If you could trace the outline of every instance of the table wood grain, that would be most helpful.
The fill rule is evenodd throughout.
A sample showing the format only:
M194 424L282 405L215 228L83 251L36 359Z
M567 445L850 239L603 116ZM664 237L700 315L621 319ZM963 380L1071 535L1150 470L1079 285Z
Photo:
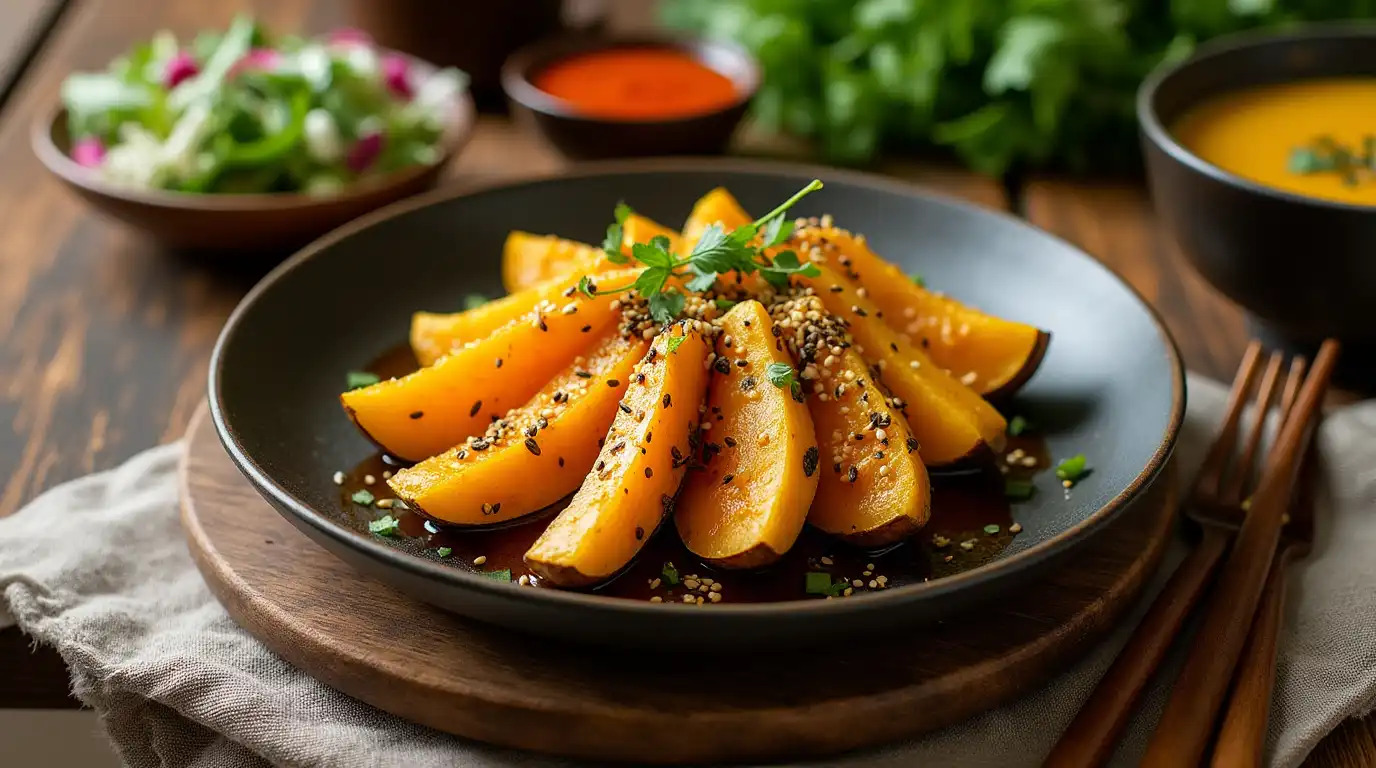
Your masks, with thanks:
M203 392L209 352L223 319L265 267L240 260L205 263L159 249L132 233L97 217L46 175L28 147L28 128L37 113L54 103L62 77L73 69L96 68L163 26L181 34L227 23L237 11L251 10L273 28L320 32L342 23L343 4L320 0L5 0L0 5L0 315L0 422L9 427L0 431L0 517L12 513L44 490L84 474L113 467L142 449L179 438ZM1141 183L1034 178L1017 190L1014 207L1035 223L1083 247L1125 278L1164 315L1192 369L1226 379L1232 372L1247 338L1242 314L1200 281L1157 228ZM473 143L448 172L452 182L558 172L566 164L556 153L512 128L502 117L482 117ZM49 649L33 649L18 631L0 631L0 707L73 706L61 660ZM1008 206L1004 185L928 162L888 162L876 169L999 209ZM1376 765L1376 726L1360 720L1347 723L1322 744L1307 764L1327 767ZM738 149L749 154L794 157L806 148L745 133ZM639 27L649 20L643 0L616 0L613 27Z

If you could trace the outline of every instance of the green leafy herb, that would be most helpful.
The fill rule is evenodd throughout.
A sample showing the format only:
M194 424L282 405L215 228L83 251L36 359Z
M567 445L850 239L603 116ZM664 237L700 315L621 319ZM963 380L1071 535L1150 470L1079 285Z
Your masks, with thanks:
M919 287L925 288L926 286L925 280L922 274L918 273L911 274L912 281Z
M508 569L502 569L504 570L487 571L482 573L484 576L495 581L506 582L512 582L512 572Z
M1089 471L1086 457L1082 454L1078 454L1072 457L1062 460L1056 467L1055 473L1058 478L1064 481L1076 482L1084 477Z
M1289 157L1287 168L1292 174L1307 175L1322 173L1337 173L1348 187L1358 184L1358 172L1370 172L1376 164L1376 136L1364 136L1360 150L1328 136L1317 137L1308 145L1293 149Z
M375 374L364 371L349 371L346 376L348 389L352 390L373 385L379 383L380 377Z
M679 582L679 573L672 562L665 562L662 568L661 575L662 581L670 586L676 586Z
M1010 436L1020 436L1029 430L1029 424L1023 416L1016 415L1008 421L1007 432Z
M805 593L812 595L828 595L832 581L829 574L821 572L807 572L805 575Z
M469 293L464 298L464 306L465 310L471 310L485 305L489 300L486 296L476 293Z
M796 380L794 368L788 363L776 362L768 365L766 369L766 378L775 386L782 389L788 387L796 398L802 394L801 384Z
M832 597L839 597L843 596L846 589L850 587L850 582L843 579L837 579L828 589L827 594Z
M1014 480L1005 480L1005 497L1014 500L1024 501L1030 499L1034 494L1036 489L1034 484L1028 481Z
M722 298L715 299L715 304L718 309L723 312L728 311L739 302Z
M765 74L752 106L759 128L807 137L830 160L861 164L879 155L944 143L973 168L998 176L1014 166L1095 169L1134 167L1138 160L1134 100L1139 83L1154 66L1188 56L1196 44L1219 35L1250 28L1291 26L1298 22L1371 17L1370 0L1029 0L1025 2L880 0L670 0L662 5L667 23L710 36L727 37L751 49Z
M400 528L399 521L389 514L381 518L368 522L369 531L377 535L389 537L397 534Z
M629 261L622 251L622 246L624 239L624 225L626 220L634 211L623 202L618 202L614 209L614 223L608 226L605 238L602 247L609 261L618 264L625 264Z
M997 535L1001 531L1001 527L996 524L990 524L983 527L984 533L988 535Z
M437 549L437 553L438 557L443 558L447 558L451 556L453 552L452 548L448 547L441 547Z
M674 353L682 344L686 339L686 335L678 336L671 336L666 337L666 353Z
M351 498L353 502L365 506L371 506L375 500L374 494L365 489L360 489L352 494Z
M666 324L679 316L683 310L685 297L674 290L665 290L671 278L682 278L685 291L700 293L712 288L720 274L733 271L746 275L758 273L776 287L785 287L791 275L817 276L820 272L810 262L801 264L795 252L785 251L771 259L762 251L766 248L786 242L792 231L792 224L783 220L784 214L803 197L822 187L820 180L813 180L782 204L760 218L727 233L720 225L714 224L706 228L689 254L683 257L672 254L667 236L655 236L647 243L633 243L632 250L633 259L644 268L632 283L610 288L595 288L586 276L579 279L578 290L590 297L633 291L649 301L651 314L656 322ZM625 217L630 211L622 206L617 209L617 221L608 229L608 238L604 245L609 255L613 236L620 238ZM753 244L763 227L764 245Z

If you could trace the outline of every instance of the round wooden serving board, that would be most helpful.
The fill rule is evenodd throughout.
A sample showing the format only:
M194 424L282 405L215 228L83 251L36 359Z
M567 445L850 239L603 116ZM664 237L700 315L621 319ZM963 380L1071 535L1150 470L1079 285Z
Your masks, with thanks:
M752 655L704 648L698 653L603 650L515 634L447 614L367 579L307 539L260 498L227 457L202 406L189 428L182 474L182 514L191 552L214 593L236 621L280 656L330 686L400 717L461 736L522 749L586 758L656 763L758 760L811 757L897 740L941 727L1009 701L1064 669L1121 617L1164 553L1175 507L1174 472L1168 469L1150 496L1049 578L1029 584L1017 600L985 607L969 617L831 648Z

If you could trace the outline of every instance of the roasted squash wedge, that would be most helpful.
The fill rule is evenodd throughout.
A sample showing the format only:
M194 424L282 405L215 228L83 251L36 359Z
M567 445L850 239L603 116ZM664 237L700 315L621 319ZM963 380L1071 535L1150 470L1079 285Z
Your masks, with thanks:
M485 434L395 474L388 482L399 498L431 517L456 525L482 525L507 521L543 509L576 490L593 466L599 450L595 438L608 432L635 365L645 353L649 344L639 339L625 339L615 331L584 358L579 357L522 407L508 412L503 419L490 425ZM475 444L480 438L487 447L476 451Z
M817 264L821 274L815 278L804 278L814 289L830 313L847 321L860 355L875 366L884 385L905 403L904 411L914 435L919 440L921 459L927 467L939 467L978 457L990 450L1001 450L1005 443L1006 420L988 402L932 362L917 346L885 324L879 315L880 311L869 299L858 294L855 286L825 264Z
M670 253L681 254L682 242L680 234L642 215L634 213L627 217L623 224L623 253L629 256L631 252L631 246L636 243L649 243L655 236L663 236L670 242Z
M636 370L593 468L569 503L525 554L525 563L540 577L558 586L582 586L605 581L630 562L663 520L672 513L678 489L691 454L706 386L708 346L699 332L680 323L660 334Z
M617 320L610 295L590 299L578 293L561 306L541 306L483 338L460 347L430 366L407 375L341 394L341 404L359 428L390 455L415 462L439 453L470 436L483 435L489 423L532 397L576 356L594 344Z
M934 362L980 394L990 398L1006 397L1016 391L1033 375L1043 359L1051 335L1031 325L995 318L923 287L897 267L874 254L863 238L833 226L800 227L793 238L799 253L819 255L856 285L864 288L886 323L922 349Z
M716 357L710 382L703 444L702 467L689 472L675 512L675 525L687 549L709 562L728 568L753 568L770 564L791 548L802 528L818 484L819 455L811 419L802 394L770 383L767 372L771 363L792 367L788 354L776 345L771 317L757 300L736 304L719 322L722 332L716 343Z
M820 482L807 521L823 531L860 546L873 547L888 545L910 536L929 520L931 490L928 474L917 453L918 445L901 411L891 406L885 392L877 386L863 360L848 348L839 355L827 354L819 380L829 392L808 398L808 406L821 448ZM835 385L847 381L847 386L837 397Z
M508 291L513 294L552 278L565 276L578 272L596 272L606 256L600 248L550 235L537 235L520 231L511 231L505 242L502 258L503 282Z
M726 188L719 187L710 191L696 202L683 228L681 241L686 253L691 251L707 227L715 223L719 224L728 232L753 220Z
M410 347L421 366L428 366L455 348L468 342L486 337L508 323L532 311L544 301L562 306L568 301L581 273L573 273L536 284L523 290L489 302L481 306L458 313L441 313L417 312L413 314L409 336Z

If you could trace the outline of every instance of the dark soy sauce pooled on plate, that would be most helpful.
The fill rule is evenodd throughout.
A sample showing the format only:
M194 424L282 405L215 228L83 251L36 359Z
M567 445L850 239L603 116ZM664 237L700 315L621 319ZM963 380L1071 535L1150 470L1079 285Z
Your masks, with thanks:
M618 577L594 590L597 594L632 599L683 603L686 597L709 604L716 593L720 602L770 602L822 598L806 593L807 573L829 573L837 596L896 587L947 576L982 565L1001 553L1013 540L1011 506L1004 492L1005 479L1026 481L1049 467L1050 458L1041 439L1025 435L1009 439L1008 451L990 463L962 473L933 473L931 520L916 537L880 551L860 550L806 525L794 546L777 562L763 570L729 571L705 565L684 547L671 524L661 525L636 558ZM432 558L464 569L492 573L509 571L515 588L524 576L531 586L540 586L537 578L527 570L522 557L544 530L543 523L562 509L566 501L498 528L463 528L438 524L412 509L363 507L352 500L354 492L365 488L379 500L394 498L383 476L405 466L382 454L374 454L347 473L339 495L344 510L359 526L390 513L398 522L400 536L421 545ZM383 378L406 374L417 366L408 348L402 346L368 367ZM1021 457L1031 457L1035 466L1024 466Z

